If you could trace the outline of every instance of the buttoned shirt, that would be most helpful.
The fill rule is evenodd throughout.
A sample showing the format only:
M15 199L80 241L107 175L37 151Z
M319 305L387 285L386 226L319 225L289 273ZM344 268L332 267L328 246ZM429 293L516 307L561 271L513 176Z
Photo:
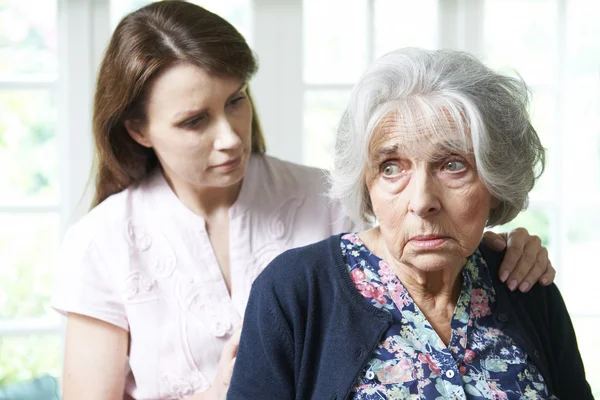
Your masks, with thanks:
M52 304L61 313L77 313L104 321L128 331L131 338L129 360L130 370L125 390L135 399L180 399L208 389L216 374L219 358L224 345L239 324L244 313L252 282L270 261L285 250L315 242L335 233L351 230L353 226L342 213L338 203L332 202L326 197L326 179L322 170L300 166L263 155L252 155L249 161L238 199L229 211L229 249L231 289L229 293L209 239L204 220L187 208L176 196L159 169L139 185L109 197L68 230L62 245L58 283Z

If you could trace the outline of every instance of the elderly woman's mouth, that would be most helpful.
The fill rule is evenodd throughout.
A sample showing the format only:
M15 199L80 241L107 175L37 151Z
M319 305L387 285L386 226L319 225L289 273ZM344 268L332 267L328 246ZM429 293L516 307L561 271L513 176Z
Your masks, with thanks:
M446 243L450 238L446 236L432 235L421 235L415 236L410 238L409 243L413 246L419 249L428 250L435 249L440 247Z

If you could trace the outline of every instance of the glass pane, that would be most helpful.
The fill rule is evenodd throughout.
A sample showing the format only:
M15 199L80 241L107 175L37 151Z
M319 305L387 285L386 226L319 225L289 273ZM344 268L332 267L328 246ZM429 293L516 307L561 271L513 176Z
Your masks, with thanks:
M59 196L58 145L56 132L57 118L56 100L54 95L47 91L19 90L0 91L0 171L4 171L0 175L0 204L13 204L23 205L23 203L57 203Z
M600 304L596 301L590 301L590 296L594 297L594 293L598 293L598 287L597 283L600 279L600 272L597 261L597 250L600 246L600 213L585 205L579 206L574 203L565 208L566 217L567 240L562 251L562 264L557 269L563 275L559 281L561 290L571 313L600 315Z
M600 343L598 340L598 332L600 332L600 316L575 317L571 316L576 334L579 348L584 364L586 374L586 378L592 389L593 394L597 399L600 394Z
M53 286L54 277L52 265L59 244L60 222L58 214L51 213L45 214L30 214L0 213L0 279L0 320L5 319L26 318L50 315L55 317L56 313L49 309L49 301Z
M556 131L557 117L556 119L557 95L556 90L551 86L539 86L535 87L530 87L531 93L530 115L532 123L544 145L547 149L553 147L553 142Z
M572 85L567 90L567 95L565 101L565 123L564 140L562 140L563 160L561 171L567 198L575 200L582 198L590 199L594 198L599 199L600 193L600 80L593 84Z
M252 4L251 0L229 0L225 1L219 0L196 0L188 2L197 4L218 15L230 22L246 39L248 43L252 43L251 37L252 27ZM160 0L111 0L110 6L111 22L113 30L122 18L127 14L148 4Z
M596 23L600 10L600 3L593 0L572 0L567 3L567 33L566 40L567 54L565 58L567 66L567 95L565 101L566 110L565 135L567 139L563 141L565 150L562 172L567 196L571 199L584 198L591 199L600 197L600 116L599 112L600 108L600 24Z
M486 0L484 14L484 48L486 55L486 62L491 67L505 71L516 70L529 85L533 85L553 83L556 77L557 53L557 11L556 0Z
M366 0L304 0L303 4L304 46L304 79L306 83L319 84L354 84L362 73L368 63L366 50L367 46L366 39Z
M15 75L24 75L32 79L36 78L54 80L57 76L57 2L50 0L5 0L0 2L0 79L8 79Z
M570 78L580 78L584 80L589 79L593 82L598 82L598 76L600 64L600 25L598 22L598 16L600 16L600 3L596 0L568 0L566 17L567 19L567 30L566 37L567 55L565 58L568 68L568 74Z
M554 179L554 166L552 154L553 144L556 133L557 119L556 115L557 97L556 91L551 87L547 86L531 87L532 99L530 109L530 114L532 123L538 134L546 151L546 170L536 184L532 192L532 197L543 197L547 199L552 195L551 191L553 187L551 183Z
M519 227L523 227L527 229L530 234L539 236L541 239L544 246L548 248L551 244L550 237L550 217L547 210L532 207L522 212L512 221L504 225L492 228L494 232L508 232Z
M46 375L50 375L56 377L60 376L62 360L62 340L59 335L27 335L29 336L6 337L0 338L0 386L20 382L37 378Z
M333 165L333 157L335 141L336 129L342 114L349 100L350 92L342 90L338 91L324 91L307 91L305 95L304 106L304 164L327 169L331 169Z
M433 49L437 46L437 28L438 0L423 0L419 1L409 0L375 0L375 57L378 57L392 50L402 47L419 47Z

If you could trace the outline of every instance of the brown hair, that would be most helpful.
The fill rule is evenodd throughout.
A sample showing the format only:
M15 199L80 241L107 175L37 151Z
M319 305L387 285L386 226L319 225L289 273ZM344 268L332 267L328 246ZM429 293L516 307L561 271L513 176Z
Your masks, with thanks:
M152 80L169 67L179 62L195 64L211 74L232 77L248 81L257 71L257 63L252 52L242 35L226 20L196 5L178 0L167 0L151 4L129 14L120 22L112 36L99 70L93 108L93 133L95 145L94 165L95 179L95 192L92 208L104 201L107 197L143 180L159 163L153 150L142 146L133 140L125 129L124 123L125 119L138 119L145 122L145 101ZM252 152L263 153L265 149L264 139L252 100L248 92L253 111L251 144Z

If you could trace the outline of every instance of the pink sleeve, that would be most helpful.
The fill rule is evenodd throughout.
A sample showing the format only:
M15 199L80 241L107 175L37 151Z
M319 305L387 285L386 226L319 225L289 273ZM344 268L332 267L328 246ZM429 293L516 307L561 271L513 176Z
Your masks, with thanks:
M129 329L123 302L116 289L102 256L90 234L84 231L83 226L77 224L68 231L63 241L58 257L56 284L51 306L61 314L76 313L101 320L119 327L125 330Z

